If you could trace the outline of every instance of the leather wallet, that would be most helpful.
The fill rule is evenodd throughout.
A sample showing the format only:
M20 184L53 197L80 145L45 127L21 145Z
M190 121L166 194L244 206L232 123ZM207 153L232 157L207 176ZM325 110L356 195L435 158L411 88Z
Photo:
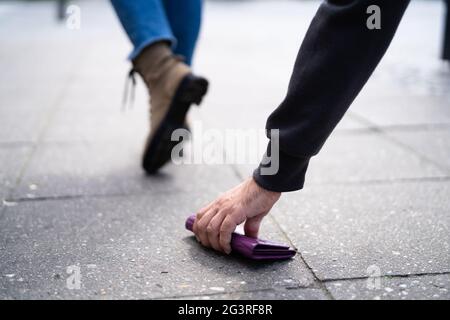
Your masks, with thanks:
M230 243L232 251L252 260L279 260L288 259L292 257L296 254L295 250L286 245L266 240L251 238L241 234L234 232ZM196 216L192 214L186 221L185 225L186 229L192 231L193 226Z

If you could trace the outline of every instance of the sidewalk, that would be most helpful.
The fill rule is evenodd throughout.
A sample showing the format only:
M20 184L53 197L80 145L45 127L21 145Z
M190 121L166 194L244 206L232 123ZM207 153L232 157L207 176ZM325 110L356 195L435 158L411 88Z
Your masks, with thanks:
M250 174L254 165L168 165L157 177L147 178L140 168L140 155L147 130L147 97L143 86L139 84L133 109L121 113L122 90L129 66L125 60L130 47L107 1L74 1L81 9L81 30L70 30L56 23L54 3L0 3L0 36L2 40L0 86L0 198L4 199L0 208L0 299L54 299L165 298L323 299L450 299L450 67L439 61L443 12L442 1L413 1L384 60L319 155L312 160L304 191L284 195L263 225L262 237L292 244L300 252L293 260L268 264L256 264L234 257L225 257L200 247L183 225L186 217ZM211 89L200 109L193 110L192 117L206 128L263 128L267 117L283 98L298 48L319 2L275 1L207 2L202 35L195 63L196 71L210 78ZM67 287L69 266L80 269L81 285L80 289Z

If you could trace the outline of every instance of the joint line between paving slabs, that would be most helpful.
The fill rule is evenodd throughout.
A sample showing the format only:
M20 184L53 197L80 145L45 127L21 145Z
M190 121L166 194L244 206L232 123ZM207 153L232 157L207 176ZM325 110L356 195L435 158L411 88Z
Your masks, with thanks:
M364 185L381 185L397 183L405 184L409 183L424 182L446 182L450 180L450 176L432 176L428 177L422 177L404 178L382 179L363 180L357 181L348 181L340 180L342 181L319 182L310 182L309 185L310 187L325 186L341 186Z
M147 194L147 191L140 191L142 192L130 193L121 193L99 194L85 194L65 195L47 196L43 196L32 198L15 198L13 197L5 199L7 201L22 203L27 202L52 201L67 200L90 199L118 197L143 196ZM151 192L154 195L163 194L167 194L168 190L155 190ZM175 191L179 192L179 189L172 189L171 192Z
M313 270L308 264L300 252L295 246L292 241L277 221L272 215L268 215L268 216L287 240L290 244L293 247L297 250L297 254L298 254L301 260L305 265L308 270L312 275L314 279L314 282L318 283L321 290L323 290L326 296L331 299L333 300L335 299L330 292L317 276ZM237 168L233 165L231 165L236 175L240 180L244 179Z
M70 71L70 75L64 83L59 93L52 104L48 111L48 116L47 116L43 125L37 136L35 143L31 147L31 149L22 166L16 179L15 185L9 190L8 194L8 198L12 198L13 193L20 184L22 180L26 170L37 150L39 146L42 142L43 138L47 131L55 115L58 110L60 105L67 93L68 89L75 79L75 73ZM78 58L80 59L73 63L72 70L75 71L77 66L81 63L82 55Z
M442 272L432 272L426 273L404 274L381 275L380 278L386 279L399 278L413 278L418 277L433 276L446 275L450 275L450 271L446 271ZM362 277L339 278L335 278L325 279L321 281L324 283L331 283L341 281L367 280L366 279L370 278L366 276L364 277L360 276Z
M6 206L2 206L0 212L0 219L1 221L5 213L7 207Z
M161 300L168 299L181 298L198 297L202 297L206 296L211 297L222 295L226 295L243 293L264 292L276 291L275 289L271 288L262 288L264 289L244 290L230 291L218 292L202 294L195 294L181 295L165 296L153 298L155 300Z
M325 285L318 277L312 268L307 262L303 256L300 251L293 243L287 234L283 229L276 219L272 216L274 215L269 215L269 216L287 240L289 241L290 245L296 249L299 256L301 260L305 265L306 267L313 276L315 282L319 284L319 288L323 291L324 291L325 295L332 300L335 300L334 296L331 293Z
M389 135L388 136L388 131L384 130L384 128L377 125L371 121L360 115L352 113L352 117L361 122L369 126L374 133L378 133L380 137L405 150L410 152L416 156L420 159L429 163L435 166L444 173L447 174L450 169L446 166L440 164L421 153L417 151L413 148Z
M245 180L245 176L244 178L243 176L240 172L236 165L232 164L230 166L232 170L232 171L237 178L241 181Z

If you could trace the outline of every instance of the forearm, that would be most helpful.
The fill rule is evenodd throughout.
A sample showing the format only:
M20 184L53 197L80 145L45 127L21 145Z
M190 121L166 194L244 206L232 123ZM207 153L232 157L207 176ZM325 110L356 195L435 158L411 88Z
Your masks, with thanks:
M261 173L261 166L253 172L256 182L266 189L281 192L302 189L306 171L310 158L319 152L326 140L343 116L364 85L387 50L409 1L405 0L370 0L341 1L335 0L323 2L310 25L297 57L286 97L279 107L270 116L265 127L269 133L271 129L279 129L279 148L280 152L279 171L273 175L265 175ZM369 29L366 23L369 16L366 11L370 5L378 5L381 10L381 29Z

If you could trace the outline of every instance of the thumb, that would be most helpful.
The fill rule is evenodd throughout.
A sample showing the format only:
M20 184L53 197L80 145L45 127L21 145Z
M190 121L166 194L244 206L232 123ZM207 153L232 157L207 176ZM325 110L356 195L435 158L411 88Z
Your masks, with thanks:
M266 214L263 214L250 218L247 219L244 225L244 231L246 236L254 238L257 238L260 227L260 225L265 215Z

